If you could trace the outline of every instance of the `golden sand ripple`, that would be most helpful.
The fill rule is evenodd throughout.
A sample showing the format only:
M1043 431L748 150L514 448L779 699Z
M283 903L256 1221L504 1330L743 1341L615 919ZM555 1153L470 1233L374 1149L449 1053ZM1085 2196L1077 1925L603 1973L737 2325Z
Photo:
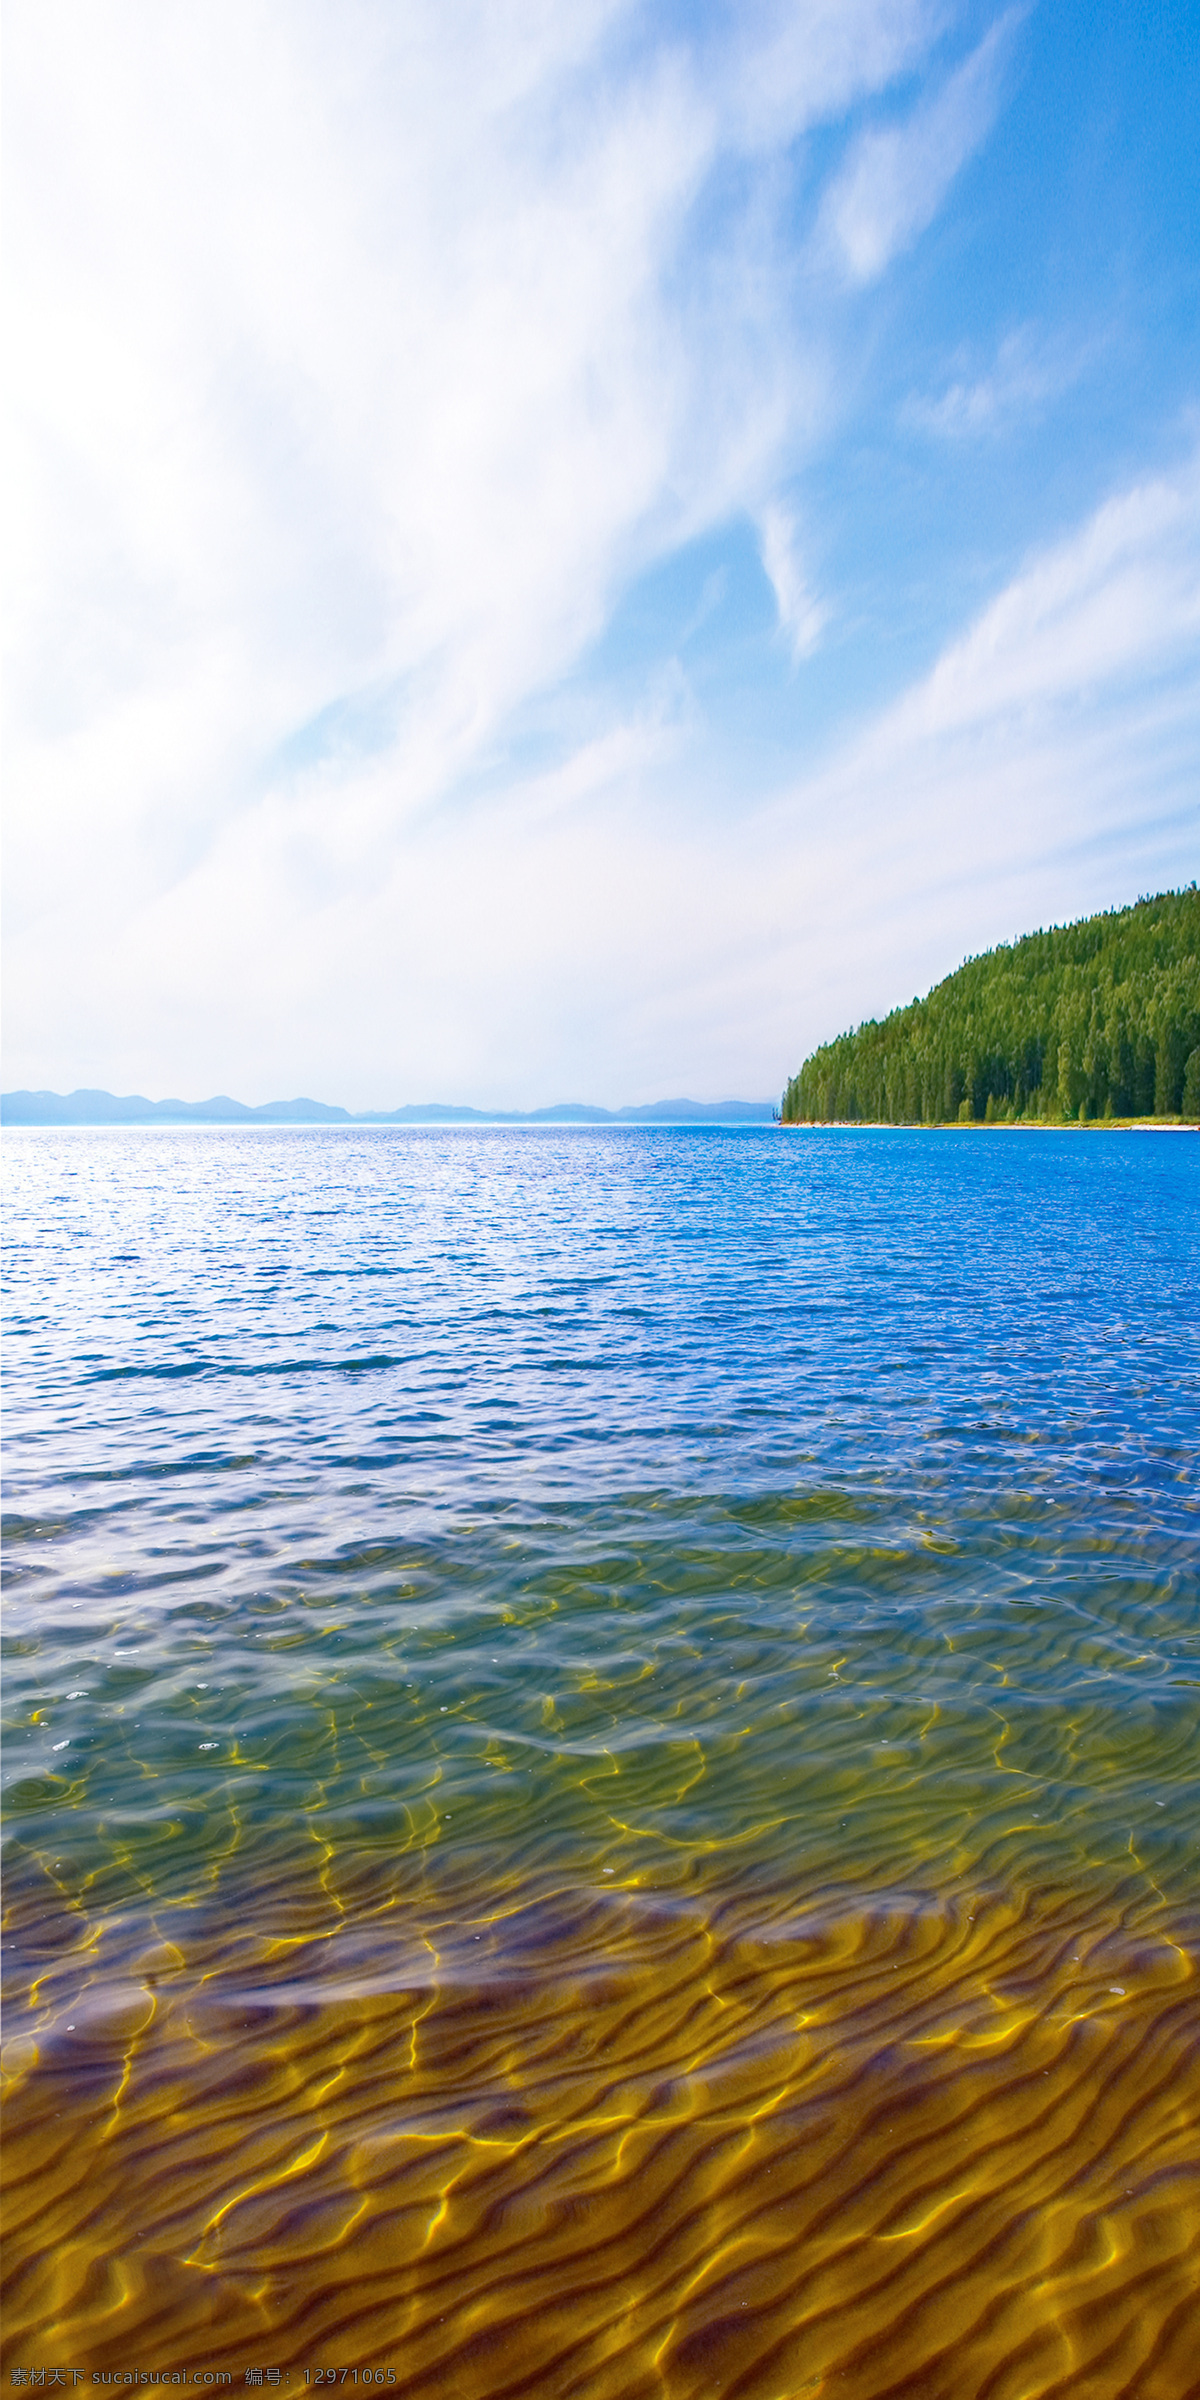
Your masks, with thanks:
M5 2368L229 2372L278 2366L294 2392L325 2368L370 2369L404 2395L460 2400L886 2400L1181 2400L1200 2391L1200 2047L1193 1939L1164 1911L1055 1893L686 1893L466 1887L363 1895L353 1908L311 1892L108 1925L29 1901L28 1975L7 2017Z

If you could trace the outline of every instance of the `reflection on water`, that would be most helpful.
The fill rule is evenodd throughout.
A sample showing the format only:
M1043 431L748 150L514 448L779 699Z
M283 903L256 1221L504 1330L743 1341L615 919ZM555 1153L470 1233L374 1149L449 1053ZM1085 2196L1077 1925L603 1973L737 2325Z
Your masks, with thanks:
M204 2370L372 2368L407 2392L790 2400L797 2394L1177 2400L1200 2390L1196 1458L1194 1144L1132 1139L633 1135L26 1136L13 1143L9 1566L5 2369Z

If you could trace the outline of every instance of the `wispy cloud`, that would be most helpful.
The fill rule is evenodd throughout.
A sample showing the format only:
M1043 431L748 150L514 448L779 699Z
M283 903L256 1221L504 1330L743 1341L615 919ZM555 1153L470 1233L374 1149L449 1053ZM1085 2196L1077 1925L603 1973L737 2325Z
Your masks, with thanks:
M907 692L771 813L760 838L806 937L792 951L799 1041L813 1042L863 1014L886 1009L972 952L1041 923L1063 919L1196 874L1200 839L1200 455L1192 454L1174 473L1152 476L1113 496L1064 539L1038 552Z
M1096 344L1069 344L1059 335L1049 336L1033 323L1017 327L1001 341L991 366L983 373L957 375L936 397L912 394L902 414L905 424L941 438L954 440L975 438L1001 432L1016 421L1024 421L1072 388L1096 354Z
M791 516L779 504L770 504L763 510L760 521L761 553L764 568L775 595L780 626L795 661L806 657L816 648L828 613L809 588L799 549L797 529Z
M994 24L972 54L901 122L868 128L856 137L822 204L817 246L837 258L851 284L868 284L930 224L953 180L987 135L999 105L1003 68L1011 38L1023 11L1011 10Z
M839 359L845 280L869 280L925 223L992 119L1013 18L917 101L902 124L860 129L901 73L919 87L946 29L946 9L920 0L781 0L674 15L669 37L621 0L14 0L8 14L10 350L20 360L8 763L11 1077L157 1090L319 1090L350 1104L771 1089L809 1030L884 1000L930 927L931 875L954 889L954 947L1018 926L1058 888L1047 861L1096 843L1084 901L1110 874L1113 844L1144 834L1138 877L1182 854L1164 833L1195 771L1195 475L1148 479L1039 554L893 709L817 771L796 773L785 801L779 739L715 796L700 643L630 696L594 680L572 720L564 703L551 762L532 771L513 732L541 706L552 713L615 608L646 571L726 526L757 527L779 631L754 638L792 699L834 650L805 564L803 478L847 403ZM801 137L822 121L848 122L848 149L797 231ZM780 637L805 676L779 677Z
M880 737L887 747L911 734L929 738L986 724L1016 711L1024 723L1034 705L1078 707L1093 693L1133 677L1166 677L1184 667L1193 686L1200 643L1200 464L1195 457L1176 475L1150 479L1107 501L1080 530L1039 556L995 599L965 636L950 646L929 677L886 720Z
M517 1104L573 1095L619 1102L674 1090L769 1092L812 1043L865 1013L888 1008L978 947L1194 871L1200 828L1200 466L1192 460L1114 496L1062 541L1036 554L902 698L780 798L700 813L692 789L706 731L684 713L630 715L604 726L555 767L422 816L392 853L364 868L361 834L389 787L386 761L366 761L331 815L278 796L255 812L234 814L192 870L113 926L78 904L66 920L77 971L98 993L99 1026L87 1030L128 1088L145 1088L165 1030L197 1089L208 1058L237 1056L250 1098L292 1087L298 1069L326 1095L366 1106L441 1095ZM30 1000L53 1026L63 1006L56 951L30 947L24 960ZM139 994L157 994L156 1022L139 1020Z
M842 109L918 61L938 18L921 0L851 0L708 19L694 41L656 41L621 0L572 7L384 6L288 8L169 1L131 21L116 0L17 0L7 31L9 80L22 94L10 141L11 340L22 363L13 481L22 493L9 783L20 792L20 913L57 907L74 881L99 904L184 873L238 812L354 817L369 877L403 821L440 801L514 708L561 675L600 628L624 580L705 526L756 507L829 404L823 345L787 305L788 267L777 251L770 157L830 108ZM353 728L382 725L380 694L396 696L386 775L331 804L334 768L353 773ZM704 214L703 193L741 160L742 199ZM304 744L313 725L339 729L336 744ZM333 824L311 837L346 855Z
M702 71L733 141L750 149L772 149L799 129L840 115L865 93L876 93L917 64L953 20L954 0L884 0L868 9L839 0L736 0L715 12L709 37L699 36Z

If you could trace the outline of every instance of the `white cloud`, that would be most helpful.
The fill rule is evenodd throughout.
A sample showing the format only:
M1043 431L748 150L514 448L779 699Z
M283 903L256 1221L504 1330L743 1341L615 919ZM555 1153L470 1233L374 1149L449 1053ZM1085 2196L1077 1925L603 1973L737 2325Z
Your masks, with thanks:
M908 979L927 932L930 847L947 893L944 966L979 937L980 909L1044 911L1060 852L1102 885L1128 829L1139 833L1134 889L1180 848L1152 828L1194 771L1194 477L1145 485L1026 571L875 732L776 806L738 789L720 810L697 802L705 724L679 681L623 711L593 690L586 733L543 773L504 764L512 721L572 669L632 576L708 527L757 521L784 634L801 657L821 630L793 525L778 502L839 398L818 299L803 322L778 228L777 148L922 61L942 14L895 0L745 9L692 46L647 43L641 14L607 0L565 8L265 0L15 0L8 17L9 153L10 357L19 361L8 869L9 1081L271 1097L303 1089L365 1107L427 1096L511 1102L775 1089L804 1039L864 1005L851 970ZM913 121L913 144L874 185L854 144L825 219L843 226L842 261L890 254L993 105L999 32Z
M757 8L735 0L722 26L721 19L705 66L725 118L735 138L751 147L772 146L796 127L842 112L863 93L877 92L920 59L953 17L952 0L888 0L867 10L836 0L760 0Z
M780 626L788 642L794 661L810 655L817 646L828 612L809 590L798 548L797 530L790 516L779 504L769 504L762 512L760 522L762 564L775 594Z
M972 953L1028 930L1194 877L1200 854L1200 459L1194 455L1175 474L1153 477L1108 500L1073 534L1035 556L907 694L761 822L758 844L806 935L793 949L796 1023L788 1060L854 1020L894 1006Z
M914 394L903 411L906 423L945 439L975 438L1002 431L1015 420L1024 420L1048 401L1057 400L1083 373L1091 355L1090 346L1069 347L1061 338L1046 338L1034 324L1020 326L1004 338L988 371L973 378L958 376L935 398Z
M870 282L930 224L954 178L983 141L996 115L1005 52L1021 13L1013 9L995 23L973 53L903 123L868 128L855 138L839 173L827 191L822 207L817 245L839 259L848 280L856 285Z
M276 795L260 811L232 816L195 869L128 918L115 956L108 927L80 908L69 919L78 975L100 995L95 1022L73 1024L78 1079L159 1092L164 1056L189 1094L227 1084L218 1062L238 1059L243 1095L260 1099L302 1088L358 1106L437 1096L526 1105L571 1096L617 1103L688 1089L702 1096L771 1092L816 1040L912 994L974 949L1194 873L1200 832L1200 677L1196 636L1200 565L1200 474L1194 461L1112 498L1069 537L1033 559L916 686L825 766L773 802L701 818L691 796L704 728L669 710L607 725L558 767L413 819L403 844L364 868L362 835L388 786L388 760L373 760L343 785L340 814ZM65 1029L57 952L28 951L28 1004Z
M16 0L9 17L11 356L20 362L12 482L26 500L18 522L9 777L17 821L16 904L25 919L58 909L70 889L103 906L187 872L236 815L353 820L370 881L404 820L439 801L513 708L560 675L602 625L617 588L640 564L757 500L827 402L826 369L782 300L769 174L697 242L691 215L708 176L743 147L783 142L917 58L937 19L921 0L839 0L839 7L752 8L698 46L645 43L641 18L617 0L578 5L271 5L269 0ZM391 716L390 771L339 797L329 773L307 799L294 764L278 790L272 760L297 758L296 732L333 707L345 729ZM752 94L773 59L771 123Z
M1195 459L1176 476L1151 479L1106 502L1078 533L1041 555L985 610L971 631L947 650L928 679L886 718L880 739L887 745L913 735L931 739L967 728L979 728L1015 711L1024 720L1033 705L1075 707L1093 691L1195 667L1200 633L1200 466Z

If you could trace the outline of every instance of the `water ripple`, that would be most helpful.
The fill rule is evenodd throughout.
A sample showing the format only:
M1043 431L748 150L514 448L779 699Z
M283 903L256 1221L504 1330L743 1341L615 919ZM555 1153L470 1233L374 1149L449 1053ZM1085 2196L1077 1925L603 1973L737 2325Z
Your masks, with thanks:
M1186 2400L1196 2380L1200 1685L1197 1145L1127 1137L360 1131L17 1134L7 1140L10 1306L5 1729L8 2264L6 2365L379 2367L407 2393L894 2400Z

